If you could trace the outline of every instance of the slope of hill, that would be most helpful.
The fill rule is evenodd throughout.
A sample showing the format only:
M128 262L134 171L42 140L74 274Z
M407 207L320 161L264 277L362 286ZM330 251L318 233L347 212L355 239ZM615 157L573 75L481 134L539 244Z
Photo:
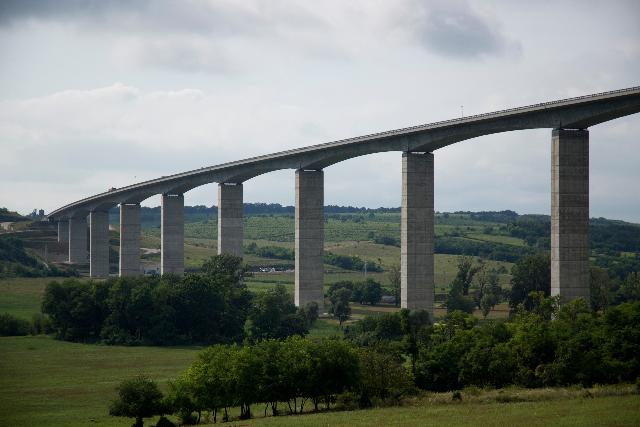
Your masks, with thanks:
M0 222L11 222L28 221L29 219L21 215L16 212L10 211L6 208L4 207L0 207Z

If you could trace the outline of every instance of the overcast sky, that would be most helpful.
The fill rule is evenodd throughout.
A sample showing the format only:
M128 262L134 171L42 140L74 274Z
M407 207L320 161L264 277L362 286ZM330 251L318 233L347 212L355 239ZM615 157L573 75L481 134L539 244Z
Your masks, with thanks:
M205 166L358 135L441 120L469 115L556 99L640 85L640 2L636 1L357 1L154 1L2 0L0 4L0 205L26 214L36 207L49 211L78 199L116 187ZM435 152L436 211L514 209L521 213L550 213L550 130L531 130L492 135L459 143ZM590 128L591 215L640 222L640 113ZM325 169L325 203L371 207L400 205L401 153L384 153L345 161ZM245 202L294 203L294 171L282 171L257 177L245 183ZM185 204L215 204L216 184L197 188L185 194ZM157 196L143 202L150 207L160 204Z

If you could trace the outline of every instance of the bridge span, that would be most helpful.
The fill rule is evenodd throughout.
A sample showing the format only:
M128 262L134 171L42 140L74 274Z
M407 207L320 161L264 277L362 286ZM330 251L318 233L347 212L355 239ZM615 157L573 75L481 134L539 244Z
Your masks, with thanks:
M434 311L434 151L452 144L484 135L517 130L544 128L551 129L551 287L553 295L561 295L564 300L589 296L589 245L588 236L589 202L589 127L611 120L640 112L640 87L619 90L577 97L356 137L212 166L142 182L85 198L61 207L50 214L49 219L58 223L58 241L69 243L69 263L86 263L88 255L91 277L105 277L109 275L108 210L120 204L120 276L140 275L140 202L152 196L161 194L161 273L184 274L184 223L183 219L184 193L201 185L218 182L218 252L242 256L243 226L243 183L256 176L281 169L295 169L295 303L300 306L314 300L323 309L324 183L324 168L347 159L378 152L397 151L402 153L401 262L401 307ZM87 252L87 225L89 229L89 243Z

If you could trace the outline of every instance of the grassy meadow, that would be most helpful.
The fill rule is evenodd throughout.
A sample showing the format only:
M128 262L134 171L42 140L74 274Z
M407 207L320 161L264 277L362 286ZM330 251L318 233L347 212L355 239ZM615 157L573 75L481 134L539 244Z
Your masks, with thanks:
M149 375L166 391L168 381L174 378L194 360L200 348L150 347L129 347L90 345L57 341L49 337L0 337L0 403L0 426L128 426L133 420L108 416L108 405L115 396L115 388L121 380L143 373ZM228 423L235 426L320 426L333 425L356 426L412 426L419 425L450 426L473 425L500 426L523 425L538 426L555 425L578 426L635 426L640 418L640 397L633 386L611 386L586 390L578 389L559 389L525 390L519 389L462 391L462 402L452 402L451 393L427 393L408 400L404 406L363 410L262 418L264 408L260 405L252 405L254 420ZM236 407L229 412L233 418L240 414Z

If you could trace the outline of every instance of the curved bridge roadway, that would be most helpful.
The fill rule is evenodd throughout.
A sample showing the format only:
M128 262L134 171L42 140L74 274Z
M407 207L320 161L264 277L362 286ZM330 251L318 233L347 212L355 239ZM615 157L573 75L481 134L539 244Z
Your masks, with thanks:
M52 212L48 219L58 222L59 241L69 242L69 263L82 263L87 261L86 238L87 215L90 229L89 256L91 277L108 276L108 210L119 204L121 218L120 275L140 274L140 231L139 210L140 202L156 194L162 194L162 229L161 272L182 274L184 270L183 249L183 193L201 185L219 183L218 206L218 252L242 255L242 183L258 175L282 169L296 169L295 301L299 306L314 300L323 306L323 168L350 158L386 151L401 151L403 166L401 239L402 307L433 309L434 288L433 279L433 152L442 147L483 135L525 129L552 128L552 292L565 298L588 297L588 127L640 111L640 87L629 88L394 130L265 155L150 180L92 196L66 205Z

